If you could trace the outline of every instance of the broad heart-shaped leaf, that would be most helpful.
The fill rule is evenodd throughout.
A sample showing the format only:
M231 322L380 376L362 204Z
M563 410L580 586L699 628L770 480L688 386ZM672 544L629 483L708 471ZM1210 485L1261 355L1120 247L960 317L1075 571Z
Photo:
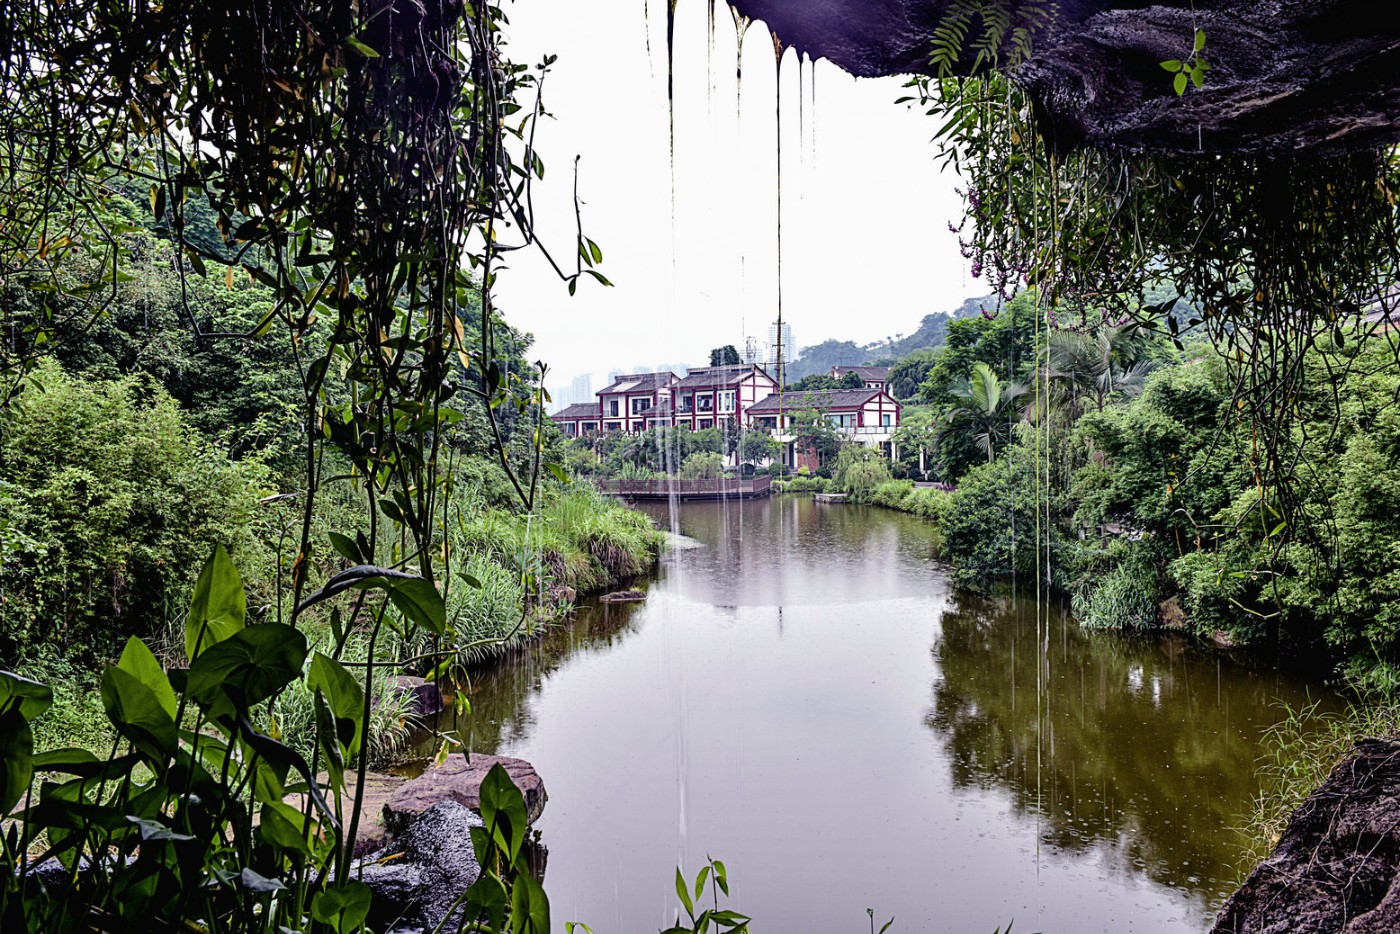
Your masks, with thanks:
M190 667L187 685L188 694L216 719L247 711L250 707L270 698L300 675L307 651L305 635L289 626L277 623L266 623L241 629L224 640L204 650Z
M550 916L548 898L541 886L528 872L520 871L512 884L511 902L510 930L515 934L550 934Z
M135 747L153 761L162 762L174 753L178 736L174 719L154 690L128 671L118 666L108 666L103 672L100 689L101 699L108 716L120 735L131 741Z
M53 692L48 686L6 671L0 671L0 713L12 708L17 708L19 713L25 720L30 721L43 713L52 705Z
M117 667L133 676L152 691L157 700L173 720L177 712L177 703L173 689L161 666L149 648L140 640L133 636L127 642L120 657Z
M443 635L446 625L446 606L436 587L421 576L400 582L388 592L392 603L407 620L426 629L435 635Z
M307 687L323 694L330 711L334 717L335 735L342 746L346 760L358 754L363 716L364 693L359 683L341 663L318 651L313 654L308 676Z
M185 645L187 657L192 664L202 652L244 628L246 620L246 597L240 575L223 547L219 545L200 573L191 602L185 628Z
M0 714L0 814L8 814L26 792L33 777L33 738L29 723L18 709L12 709Z
M490 930L497 931L504 928L506 912L509 902L509 895L500 879L494 873L482 872L476 881L468 889L466 893L465 913L467 917L485 917Z
M485 826L492 831L497 846L506 853L510 864L515 866L525 839L528 823L523 795L510 779L504 768L498 763L489 770L480 787L480 812Z
M263 804L257 832L263 842L273 846L311 856L313 851L308 843L304 829L308 819L299 811L282 802L269 802Z
M326 889L316 894L312 902L312 915L316 920L328 925L338 934L351 934L362 929L371 904L372 894L368 886L360 882L351 881L342 886Z

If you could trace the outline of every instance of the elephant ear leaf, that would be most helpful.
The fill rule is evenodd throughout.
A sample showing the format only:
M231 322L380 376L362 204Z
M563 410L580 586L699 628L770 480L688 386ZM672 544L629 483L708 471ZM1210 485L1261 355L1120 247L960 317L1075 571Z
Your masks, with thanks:
M7 671L0 671L0 712L16 709L25 720L31 721L51 707L53 696L51 688L43 684Z
M185 644L187 657L191 663L206 649L228 638L244 628L246 619L246 598L241 578L224 548L220 544L202 570L195 587L185 628Z
M8 814L23 796L29 787L33 777L33 738L29 724L17 708L0 713L0 814Z

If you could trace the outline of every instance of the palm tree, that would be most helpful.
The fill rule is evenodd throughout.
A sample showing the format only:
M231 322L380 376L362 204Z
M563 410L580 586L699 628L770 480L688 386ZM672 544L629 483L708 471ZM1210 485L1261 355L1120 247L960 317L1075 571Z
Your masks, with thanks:
M971 434L973 442L986 453L989 462L994 459L996 447L1009 437L1013 423L1021 416L1014 403L1028 392L1025 384L1012 380L1003 383L986 363L976 362L969 379L961 380L950 390L956 401L946 412L944 418L945 425L938 433L936 440L941 444L951 437Z
M1143 356L1144 347L1135 329L1127 327L1102 327L1091 333L1059 331L1050 335L1043 372L1051 391L1050 405L1068 406L1074 416L1081 414L1090 403L1100 412L1115 399L1133 397L1141 392L1147 377L1158 367L1158 363Z

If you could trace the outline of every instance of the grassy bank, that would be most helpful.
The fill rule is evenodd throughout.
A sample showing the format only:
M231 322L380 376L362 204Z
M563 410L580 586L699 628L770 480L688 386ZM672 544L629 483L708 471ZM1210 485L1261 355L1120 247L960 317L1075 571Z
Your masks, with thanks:
M1272 852L1292 815L1305 799L1317 789L1341 760L1364 738L1400 738L1400 701L1393 697L1370 695L1362 698L1340 713L1319 713L1316 704L1300 709L1284 708L1282 718L1266 735L1266 751L1259 770L1261 789L1251 818L1243 829L1250 865L1257 864Z
M608 589L643 572L655 562L663 538L648 517L600 494L589 485L581 484L552 490L533 516L481 503L463 508L452 541L459 563L447 589L448 618L472 662L495 656L537 633L540 627L563 616L572 608L573 596Z

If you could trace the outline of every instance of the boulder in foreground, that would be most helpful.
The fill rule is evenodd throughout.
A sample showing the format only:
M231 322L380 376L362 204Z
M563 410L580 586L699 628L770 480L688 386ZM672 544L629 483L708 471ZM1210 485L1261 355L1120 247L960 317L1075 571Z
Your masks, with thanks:
M421 775L398 787L384 805L385 826L391 838L400 833L418 817L442 801L455 801L474 811L480 811L480 789L482 781L493 766L499 763L523 795L529 820L532 825L543 811L547 798L543 782L530 763L522 759L474 753L468 758L455 753L440 765L430 764Z
M1400 741L1365 740L1333 770L1329 778L1295 811L1274 852L1251 873L1241 888L1225 903L1211 934L1377 934L1400 931Z

